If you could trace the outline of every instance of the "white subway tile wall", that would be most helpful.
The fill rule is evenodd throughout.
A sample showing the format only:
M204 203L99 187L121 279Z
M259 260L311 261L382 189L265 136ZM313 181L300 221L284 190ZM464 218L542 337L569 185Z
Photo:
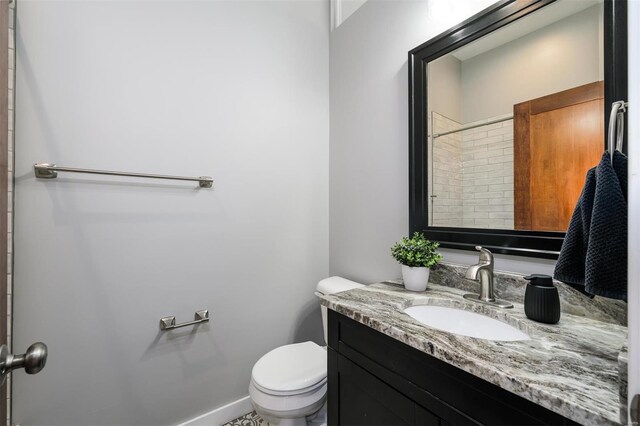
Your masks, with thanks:
M443 226L460 227L463 223L463 148L461 133L453 133L448 135L437 137L431 146L432 166L430 179L431 183L429 193L430 197L429 210L431 214L431 222L433 226ZM432 116L433 135L459 129L462 125L456 121L434 112Z
M464 193L463 202L463 226L477 228L514 229L514 186L513 182L514 171L513 148L513 120L509 119L505 121L462 131L462 145L463 159L462 164ZM508 118L510 116L498 116L475 122L464 124L469 126Z
M12 336L11 338L12 326L11 320L12 310L12 250L13 242L12 238L13 206L13 149L14 145L13 136L14 99L15 63L15 0L10 3L9 10L9 41L8 47L9 51L8 92L8 106L9 110L8 119L8 204L8 237L7 270L8 274L7 279L8 302L7 311L7 343L11 347ZM7 389L7 415L6 424L9 426L11 417L11 406L10 402L11 394L11 377L9 376L6 383Z
M514 229L514 203L513 120L504 115L463 124L434 112L432 116L433 135L465 127L505 119L504 121L438 137L429 146L432 159L429 192L430 197L429 222L434 226L446 226L482 228Z

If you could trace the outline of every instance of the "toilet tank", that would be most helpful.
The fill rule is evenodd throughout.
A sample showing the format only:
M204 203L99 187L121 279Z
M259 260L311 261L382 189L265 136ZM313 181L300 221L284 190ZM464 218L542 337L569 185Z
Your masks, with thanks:
M364 285L338 276L334 276L321 280L316 287L316 291L324 295L332 294L353 289L355 288L364 287ZM325 306L321 306L321 311L322 315L324 338L326 343L328 344L328 338L327 309Z

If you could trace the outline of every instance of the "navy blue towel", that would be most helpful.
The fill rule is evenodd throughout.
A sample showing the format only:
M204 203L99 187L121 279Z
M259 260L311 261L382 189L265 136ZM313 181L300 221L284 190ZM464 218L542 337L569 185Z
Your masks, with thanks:
M594 167L588 171L583 189L571 218L554 271L554 278L567 284L583 292L585 284L586 261L591 221L596 184L596 168Z
M610 155L605 151L598 166L588 171L584 187L571 219L554 272L554 278L578 288L584 287L584 291L589 294L624 300L627 298L627 206L626 202L627 188L627 158L616 150L612 166Z

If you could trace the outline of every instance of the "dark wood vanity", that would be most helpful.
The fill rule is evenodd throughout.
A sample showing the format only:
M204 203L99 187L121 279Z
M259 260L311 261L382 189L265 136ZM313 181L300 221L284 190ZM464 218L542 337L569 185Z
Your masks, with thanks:
M328 386L328 425L468 425L574 425L578 424L534 403L413 348L336 312L329 309Z

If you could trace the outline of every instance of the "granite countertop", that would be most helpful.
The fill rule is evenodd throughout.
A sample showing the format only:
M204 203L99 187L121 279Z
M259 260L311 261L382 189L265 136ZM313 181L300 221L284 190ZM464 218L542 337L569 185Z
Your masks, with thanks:
M464 300L461 296L468 291L452 287L430 284L426 292L408 292L399 282L389 281L330 295L319 295L322 305L439 359L577 422L587 425L620 425L620 409L618 356L627 336L627 327L563 312L560 322L554 326L538 323L526 318L523 305L514 301L514 309L500 309ZM485 340L452 334L425 326L403 312L405 308L417 305L431 305L453 307L480 313L507 323L530 335L530 340L510 342Z

